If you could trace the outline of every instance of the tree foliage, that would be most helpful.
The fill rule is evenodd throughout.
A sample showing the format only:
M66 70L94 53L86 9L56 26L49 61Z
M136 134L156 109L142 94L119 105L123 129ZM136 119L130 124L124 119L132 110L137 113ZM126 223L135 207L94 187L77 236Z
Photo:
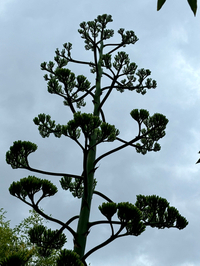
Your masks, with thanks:
M190 7L194 14L195 15L196 15L197 9L197 0L187 0ZM157 3L157 10L160 10L166 1L167 0L158 0Z
M34 253L34 249L32 244L32 248L28 247L25 242L21 241L21 240L17 235L15 231L15 230L10 228L10 221L6 221L5 218L5 212L2 207L0 210L0 261L0 265L3 266L20 265L18 266L28 265L27 263L33 255Z
M49 229L44 225L46 222L38 213L33 210L29 211L30 215L27 218L23 219L21 223L17 225L13 228L10 227L10 221L5 221L5 213L7 213L0 208L0 248L1 246L0 253L0 265L4 266L9 265L11 266L16 265L23 266L21 265L28 266L34 265L37 266L48 266L46 265L56 266L57 265L56 261L60 250L56 251L53 246L51 249L51 252L48 257L43 255L41 249L34 244L34 241L31 242L30 236L29 232L36 226L39 227L43 227L43 231L45 230L48 232Z
M156 88L156 81L150 78L151 71L143 68L139 69L135 62L131 62L128 54L123 50L126 46L134 44L139 40L132 30L126 31L122 28L118 30L120 42L114 43L107 41L114 36L114 31L107 28L107 24L113 21L111 15L104 14L91 21L81 23L78 31L85 43L85 49L93 54L93 61L83 61L75 59L72 55L72 46L70 42L64 44L62 50L56 49L54 61L41 63L41 69L48 73L43 76L47 83L47 89L50 94L55 94L63 98L65 104L72 113L72 119L64 124L56 124L50 115L40 114L33 120L43 138L49 137L52 133L57 138L64 136L76 143L83 155L81 174L61 173L55 173L33 168L29 163L28 156L37 150L37 145L28 141L15 141L6 155L6 161L13 168L21 168L41 174L59 176L62 189L70 191L74 197L81 200L81 205L79 213L65 222L46 214L39 206L41 201L47 197L52 197L59 191L54 184L45 179L40 179L34 176L29 176L11 184L9 190L11 194L33 208L39 215L48 220L56 223L60 226L60 230L51 230L39 225L34 226L29 232L31 241L36 244L41 255L45 257L50 256L52 250L61 250L67 240L63 232L67 230L74 238L74 251L62 250L57 261L57 265L87 265L86 260L91 254L120 237L127 236L137 236L144 232L147 226L159 228L173 228L184 229L188 223L186 219L179 214L178 210L170 206L166 200L157 196L147 196L139 195L135 204L127 202L113 202L108 196L97 190L97 183L96 174L101 160L129 146L135 149L137 153L145 154L152 151L156 152L162 149L158 141L165 136L165 131L168 120L164 115L157 113L151 115L147 110L132 109L130 114L137 126L135 136L129 140L120 138L120 131L107 121L104 111L104 105L114 91L122 93L126 91L134 92L144 95L148 90ZM106 240L85 253L85 247L91 231L96 225L106 225L110 227L111 233ZM106 220L90 221L90 214L93 196L95 194L100 196L103 202L99 209ZM94 83L90 82L84 75L76 75L66 67L71 63L89 67L94 77ZM117 146L98 156L96 152L98 147L107 142L115 142ZM80 112L90 99L93 105L93 109L90 113ZM77 227L76 231L72 228L71 223L77 221ZM104 76L108 82L101 83Z

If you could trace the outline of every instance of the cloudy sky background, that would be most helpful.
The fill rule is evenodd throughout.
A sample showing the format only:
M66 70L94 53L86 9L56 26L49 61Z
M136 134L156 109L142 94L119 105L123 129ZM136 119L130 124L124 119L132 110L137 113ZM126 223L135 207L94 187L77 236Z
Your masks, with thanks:
M195 164L199 157L200 143L200 24L199 13L195 18L186 0L167 1L160 12L156 11L156 1L151 0L139 1L109 1L79 0L69 1L59 0L55 1L43 0L0 0L0 32L1 36L0 49L1 115L0 162L1 175L0 196L0 206L7 211L7 216L13 226L29 215L29 207L9 194L8 189L12 182L33 174L25 170L13 170L5 161L5 153L15 140L28 140L38 145L38 150L30 156L30 163L33 167L50 171L80 174L82 164L80 151L73 142L63 137L58 139L53 136L47 139L42 139L32 119L40 113L50 114L57 123L65 124L72 116L69 110L62 103L62 99L47 92L46 83L43 79L45 72L40 70L40 63L53 59L55 48L62 48L62 44L69 41L73 44L73 58L90 61L91 53L84 50L84 44L77 30L82 21L93 20L99 14L107 13L113 15L113 21L108 27L116 30L114 40L118 40L117 29L134 30L139 39L137 43L126 48L126 52L130 54L131 61L136 62L139 68L149 68L152 72L152 78L158 82L157 90L149 90L145 96L136 94L136 92L114 93L105 105L105 111L108 122L115 125L121 131L121 138L129 140L137 134L137 125L129 114L132 109L141 108L149 110L150 114L157 112L164 114L169 120L165 137L160 141L162 148L160 152L155 153L151 152L144 156L129 148L108 157L100 162L96 177L98 181L97 189L107 195L115 202L128 201L134 203L138 194L150 195L155 194L165 198L188 219L189 224L185 230L171 229L160 230L149 228L139 237L128 237L120 239L91 255L88 259L92 266L119 266L123 265L138 266L200 266L200 165ZM49 177L36 174L37 177L48 178L58 186L59 192L55 197L43 200L41 207L49 214L66 222L72 215L78 214L80 202L61 189L58 177ZM89 235L87 250L109 237L110 230L105 226L100 226ZM93 83L93 78L88 69L82 66L69 64L68 67L78 74L85 74ZM91 217L92 221L103 218L98 210L98 206L102 201L95 195ZM66 248L73 249L72 238L67 233L68 241ZM99 153L107 151L111 145L104 144ZM88 104L87 111L92 112ZM53 228L57 227L48 223Z

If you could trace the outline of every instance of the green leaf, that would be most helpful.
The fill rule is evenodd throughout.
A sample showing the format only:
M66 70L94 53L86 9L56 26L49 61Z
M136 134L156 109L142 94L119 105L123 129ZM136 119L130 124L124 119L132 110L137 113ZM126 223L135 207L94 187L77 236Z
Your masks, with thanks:
M187 0L189 5L190 5L190 7L194 14L194 16L196 16L197 8L197 0ZM158 0L157 3L157 11L159 11L161 9L163 5L166 1L167 0Z
M199 163L200 163L200 159L199 158L197 162L196 163L196 164Z
M187 0L190 6L190 7L192 10L194 14L194 16L196 16L197 8L197 0Z
M163 4L167 1L165 0L158 0L157 5L157 11L158 11L162 8Z

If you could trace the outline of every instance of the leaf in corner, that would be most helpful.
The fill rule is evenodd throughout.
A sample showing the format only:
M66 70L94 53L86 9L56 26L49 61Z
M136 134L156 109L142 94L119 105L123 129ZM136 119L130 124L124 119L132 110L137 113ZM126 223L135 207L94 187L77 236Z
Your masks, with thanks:
M166 0L158 0L157 5L157 11L159 11L162 7Z
M194 16L196 16L197 8L197 0L187 0L194 14Z

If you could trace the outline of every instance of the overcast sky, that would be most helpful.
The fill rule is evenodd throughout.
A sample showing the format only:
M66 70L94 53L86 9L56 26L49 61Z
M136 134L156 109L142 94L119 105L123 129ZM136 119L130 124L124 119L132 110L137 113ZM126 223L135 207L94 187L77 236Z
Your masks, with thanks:
M156 11L156 0L133 1L129 0L116 1L75 0L71 1L61 0L0 0L0 54L1 110L0 167L1 171L0 206L7 211L7 216L13 226L29 215L29 207L9 194L8 189L12 182L33 174L25 170L13 170L5 161L5 153L15 140L28 140L38 144L38 150L30 156L30 164L36 168L52 171L80 174L82 164L80 151L73 142L63 137L58 139L53 136L43 140L32 120L40 113L50 114L59 123L65 124L72 116L69 110L62 104L62 99L47 92L46 83L43 78L44 72L40 70L40 63L53 60L55 48L62 48L62 43L69 42L73 44L73 55L76 59L87 60L91 57L90 52L84 50L84 44L77 30L81 22L91 20L104 13L111 14L114 21L107 26L116 30L115 40L118 40L117 32L119 28L134 30L139 39L137 43L126 48L126 52L130 54L131 61L136 62L139 68L149 68L152 72L152 78L157 80L158 86L155 90L149 90L145 96L136 94L136 92L114 93L105 106L105 111L108 122L115 125L120 130L122 138L129 140L137 134L137 125L130 116L130 111L135 108L147 109L152 115L156 112L164 114L169 120L165 136L160 142L162 149L156 153L151 152L144 156L129 148L110 156L100 162L96 177L98 181L97 189L106 194L115 202L128 201L134 203L138 194L149 195L155 194L165 198L190 222L185 230L171 229L160 230L149 228L139 237L128 237L117 240L89 257L87 262L94 266L120 266L124 265L135 266L200 266L200 165L194 163L199 159L200 141L200 25L199 13L195 18L186 0L167 1L160 12ZM56 196L43 201L42 206L47 213L66 222L71 216L79 213L79 200L74 200L70 193L62 190L57 177L49 177L35 174L37 177L48 178L58 186L59 192ZM110 231L106 226L99 227L89 235L87 250L109 237ZM97 208L101 200L94 195L91 220L103 219ZM77 65L68 65L75 73L87 75L91 82L94 82L93 77L85 67ZM72 238L67 234L68 240L66 248L73 249ZM106 151L109 147L105 143L101 151Z

